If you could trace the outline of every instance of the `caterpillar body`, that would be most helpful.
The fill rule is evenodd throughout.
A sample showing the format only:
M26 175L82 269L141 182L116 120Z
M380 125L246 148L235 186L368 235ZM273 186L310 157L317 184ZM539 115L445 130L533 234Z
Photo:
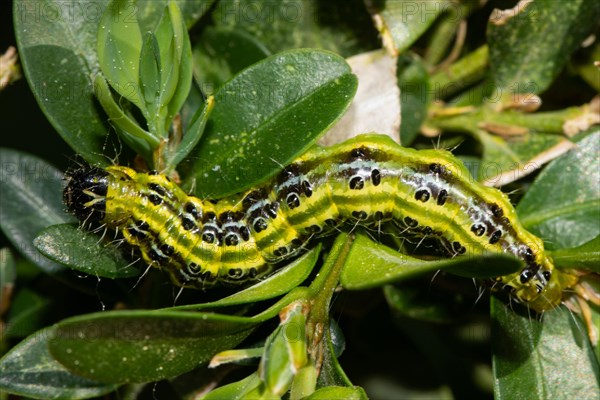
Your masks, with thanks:
M122 165L103 168L87 167L69 173L64 195L68 209L82 221L100 223L120 232L130 245L138 249L146 264L167 270L176 285L201 288L219 281L236 283L261 278L274 264L298 255L311 238L329 234L345 225L375 227L390 222L398 226L400 235L435 238L449 256L502 252L513 254L525 262L525 268L517 273L496 278L493 287L507 292L512 299L538 311L552 308L560 302L563 288L569 285L566 276L555 269L540 239L523 228L507 196L496 189L486 187L473 180L464 166L450 152L437 150L416 150L401 147L385 136L368 133L328 148L314 147L285 168L273 179L257 188L217 201L206 201L187 194L165 176L157 173L140 173Z

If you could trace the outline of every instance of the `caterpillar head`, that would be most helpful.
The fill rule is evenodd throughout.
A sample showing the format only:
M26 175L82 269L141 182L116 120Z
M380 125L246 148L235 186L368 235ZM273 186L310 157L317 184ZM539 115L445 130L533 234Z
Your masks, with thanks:
M530 264L518 273L502 278L504 285L504 289L508 291L512 299L540 313L554 308L559 305L563 297L563 293L564 289L570 287L575 283L572 276L555 269L552 261L547 255L537 263Z
M68 208L68 211L76 216L81 221L92 222L100 222L104 219L106 207L106 196L109 184L108 178L108 174L105 170L95 167L88 167L90 166L67 172L68 182L63 192L63 199Z

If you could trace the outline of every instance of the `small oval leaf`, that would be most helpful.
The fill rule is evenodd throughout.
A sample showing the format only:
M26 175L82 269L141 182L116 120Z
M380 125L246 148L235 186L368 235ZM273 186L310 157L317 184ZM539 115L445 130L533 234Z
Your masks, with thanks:
M327 128L337 120L350 103L358 84L348 65L341 57L329 52L314 50L293 50L274 55L244 70L220 88L215 95L215 105L194 159L192 170L183 183L188 189L196 183L196 195L203 198L218 198L242 191L275 174L278 169L309 148Z
M105 245L99 240L98 236L83 231L72 224L59 224L44 229L34 241L34 246L47 257L68 267L94 276L110 278L125 278L138 276L142 272L123 257L122 252L117 246Z
M68 368L83 376L100 381L113 383L136 382L146 382L175 377L208 362L217 353L234 347L249 335L257 324L248 318L207 313L193 313L169 311L113 311L86 315L69 319L58 323L49 344L51 354Z

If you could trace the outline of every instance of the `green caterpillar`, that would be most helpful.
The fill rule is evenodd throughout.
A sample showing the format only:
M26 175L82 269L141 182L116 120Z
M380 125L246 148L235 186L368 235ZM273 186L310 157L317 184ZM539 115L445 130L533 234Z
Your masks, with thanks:
M385 136L371 134L357 137L329 148L314 147L289 165L268 183L244 193L212 202L188 195L167 177L157 173L139 173L127 167L113 166L103 169L89 167L70 172L63 197L70 211L82 221L98 223L119 231L130 245L138 249L146 263L168 271L176 285L201 288L219 281L238 282L257 279L269 272L272 265L298 255L312 237L326 235L346 224L373 227L390 221L398 226L401 236L435 238L449 256L500 252L511 253L524 261L526 266L521 272L495 279L494 289L506 291L512 299L538 311L550 309L560 303L563 290L574 284L571 277L556 270L544 249L542 240L524 229L507 197L497 189L485 187L473 180L464 166L449 152L437 150L416 150L401 147Z

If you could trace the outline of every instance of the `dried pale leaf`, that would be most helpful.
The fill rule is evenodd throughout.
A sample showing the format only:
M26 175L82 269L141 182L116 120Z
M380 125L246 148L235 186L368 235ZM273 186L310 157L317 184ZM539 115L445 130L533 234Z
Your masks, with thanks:
M578 133L586 130L593 125L600 124L600 96L595 96L589 104L582 106L583 113L574 118L565 121L563 128L564 133L569 137L573 137Z
M522 0L512 8L503 10L497 9L493 10L490 16L490 22L495 25L500 26L505 24L511 19L515 17L520 13L524 11L529 4L533 3L533 0Z
M529 132L528 128L520 126L515 125L503 124L488 122L482 122L478 124L479 128L483 129L492 134L504 137L508 137L521 136L526 134Z
M400 92L397 84L396 65L396 59L389 56L383 49L352 56L346 60L351 67L352 71L358 78L358 89L351 105L339 122L320 140L320 144L328 146L348 139L362 133L375 132L388 135L397 142L399 141L400 115Z

